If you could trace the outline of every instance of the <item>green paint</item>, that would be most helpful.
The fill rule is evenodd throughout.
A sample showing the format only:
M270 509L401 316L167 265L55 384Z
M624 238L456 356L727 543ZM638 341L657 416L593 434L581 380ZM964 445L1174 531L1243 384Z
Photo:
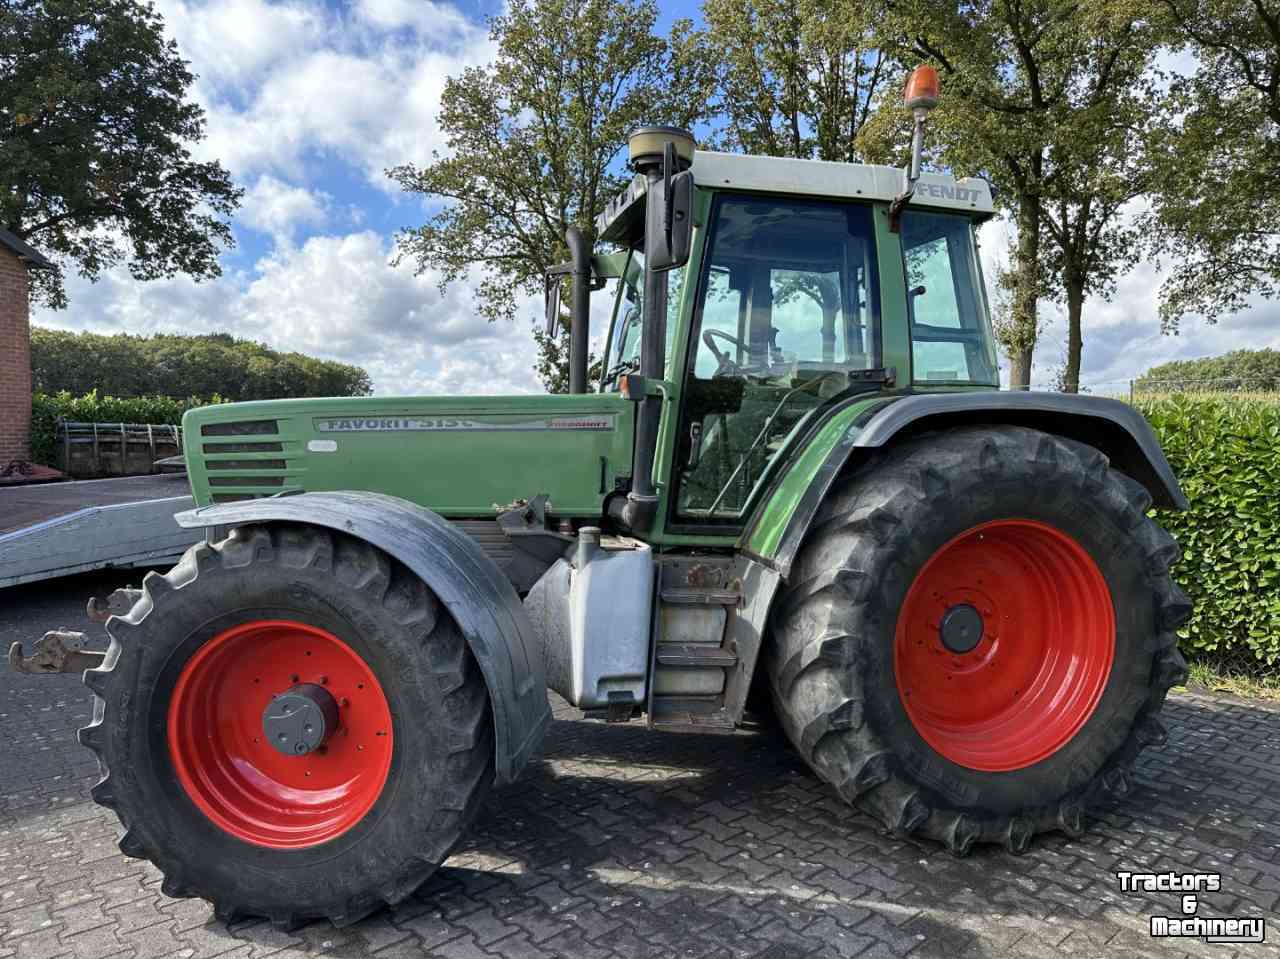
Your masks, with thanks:
M768 558L774 555L786 527L817 472L839 440L850 430L858 430L853 424L870 406L883 401L883 397L874 396L852 404L833 415L790 465L769 502L763 507L760 519L753 530L746 548L757 555Z
M612 490L618 476L630 475L635 406L615 394L539 396L316 399L244 403L198 408L184 416L187 462L196 503L206 505L214 495L271 494L293 490L365 489L394 494L451 517L494 516L495 506L547 492L560 516L599 517L603 489ZM217 424L263 420L277 424L273 432L238 435L202 435ZM217 453L210 449L222 444L279 444L279 451ZM282 460L286 468L261 470L246 465ZM218 461L237 463L234 469L217 469Z
M906 282L900 235L889 230L887 204L875 207L874 223L875 227L880 291L882 341L882 363L887 368L895 368L897 372L896 384L900 387L908 386L912 380L911 358L912 354L906 303Z

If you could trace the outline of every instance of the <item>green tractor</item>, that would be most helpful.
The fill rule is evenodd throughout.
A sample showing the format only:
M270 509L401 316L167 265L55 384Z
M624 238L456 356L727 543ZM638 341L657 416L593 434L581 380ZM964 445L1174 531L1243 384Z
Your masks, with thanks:
M1001 391L974 229L994 212L987 182L919 172L919 132L933 94L917 75L915 156L909 169L698 152L684 130L644 128L629 140L633 182L598 221L599 251L570 230L571 261L548 275L548 319L560 317L559 287L569 290L571 389L567 395L305 399L204 407L185 415L186 459L196 507L177 522L208 533L172 570L116 597L109 652L83 675L94 696L93 721L79 733L102 767L93 797L122 820L121 850L161 869L165 894L210 899L220 916L263 915L286 927L314 916L345 924L409 895L451 854L493 785L512 782L535 754L551 719L547 688L598 720L708 735L735 731L750 705L767 704L817 777L892 832L938 841L959 855L981 842L1023 851L1038 832L1081 833L1088 804L1127 791L1136 753L1165 737L1159 716L1168 689L1186 676L1174 635L1190 604L1168 575L1178 547L1148 516L1150 507L1185 508L1185 499L1146 421L1129 405L1095 397ZM587 390L590 295L612 285L613 310L599 390Z

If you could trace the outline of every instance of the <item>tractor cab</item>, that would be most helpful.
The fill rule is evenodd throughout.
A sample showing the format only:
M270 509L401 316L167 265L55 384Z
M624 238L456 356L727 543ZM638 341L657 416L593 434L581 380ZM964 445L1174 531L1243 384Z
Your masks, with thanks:
M736 537L778 471L774 468L824 412L847 399L865 394L998 388L998 371L975 235L976 225L993 214L987 183L919 173L905 194L902 172L893 168L695 151L689 133L669 128L647 128L632 137L631 161L638 175L596 223L600 244L615 252L578 256L592 265L573 298L614 279L614 308L602 364L601 394L626 394L638 403L636 459L629 495L614 497L610 513L622 528L641 536ZM585 326L572 310L571 380L586 389Z

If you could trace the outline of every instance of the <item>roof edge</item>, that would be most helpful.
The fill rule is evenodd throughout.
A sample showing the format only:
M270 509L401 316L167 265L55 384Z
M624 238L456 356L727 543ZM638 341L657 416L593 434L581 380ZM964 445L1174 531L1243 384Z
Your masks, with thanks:
M52 270L56 268L52 262L18 236L7 230L0 228L0 246L6 248L21 260L26 263L29 269L37 269Z

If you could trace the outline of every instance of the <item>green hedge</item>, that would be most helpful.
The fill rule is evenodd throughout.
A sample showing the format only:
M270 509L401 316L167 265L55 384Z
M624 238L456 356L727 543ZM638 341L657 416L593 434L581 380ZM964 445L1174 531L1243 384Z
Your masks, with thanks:
M52 464L56 456L56 429L59 420L79 422L152 424L180 424L183 413L189 408L226 401L217 395L207 400L195 397L184 400L162 397L119 398L99 395L96 390L78 397L64 391L56 394L34 393L32 400L32 415L30 435L31 457L35 463Z
M1280 659L1280 399L1173 396L1139 402L1139 407L1152 424L1190 502L1189 512L1157 511L1157 518L1180 543L1184 555L1175 569L1175 577L1196 604L1191 620L1179 631L1184 651L1245 669L1274 668Z

